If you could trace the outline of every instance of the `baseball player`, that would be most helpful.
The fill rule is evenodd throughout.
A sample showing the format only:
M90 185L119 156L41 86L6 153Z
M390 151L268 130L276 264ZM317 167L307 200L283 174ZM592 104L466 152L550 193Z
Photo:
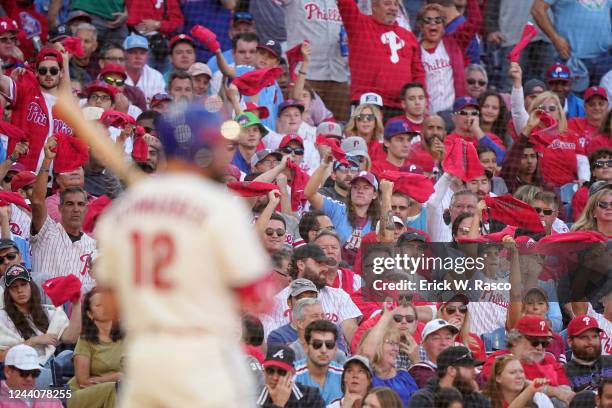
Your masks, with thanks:
M123 392L123 407L252 407L254 394L239 343L240 325L237 301L256 300L257 292L263 300L272 298L271 280L267 274L267 257L256 234L250 225L248 209L215 182L223 177L225 165L229 163L235 150L235 144L221 135L220 124L216 116L200 106L175 106L156 126L168 160L165 171L136 184L117 200L102 217L96 230L100 252L94 267L97 280L111 291L111 298L116 299L121 317L130 332L126 361L126 376Z

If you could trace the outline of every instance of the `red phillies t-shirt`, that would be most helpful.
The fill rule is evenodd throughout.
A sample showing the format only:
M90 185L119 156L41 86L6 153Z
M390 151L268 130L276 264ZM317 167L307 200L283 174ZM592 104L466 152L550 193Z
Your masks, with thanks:
M368 152L370 159L372 163L381 160L386 160L387 154L384 149L383 143L378 140L371 140L368 144Z
M533 380L537 378L548 378L550 386L570 385L566 374L563 365L557 361L553 355L549 353L545 353L544 359L539 363L535 363L529 364L522 362L521 363L525 372L525 375L528 380ZM481 373L482 376L485 381L489 378L493 365L497 357L502 355L509 354L510 350L499 350L499 351L492 353L486 360Z
M50 124L48 111L46 101L35 76L31 71L27 70L14 83L12 92L13 98L12 102L13 110L11 117L11 123L24 131L28 139L29 145L28 153L20 158L19 162L23 164L27 170L36 171L40 155L49 134L49 126L53 125L53 134L59 134L65 136L73 136L74 132L65 122L53 114L53 123ZM8 145L7 154L11 154L18 140L10 139Z
M401 120L405 121L414 132L422 133L423 123L423 122L418 123L414 122L404 115L399 115L394 117L393 117L388 120L387 123L391 121L397 120Z
M477 138L473 136L463 136L459 134L455 133L451 133L445 138L444 142L446 149L450 149L456 139L460 138L468 142L472 142L476 148L479 142ZM486 136L490 139L497 145L504 150L506 150L502 140L494 134L490 133L486 133Z
M587 118L573 118L568 121L568 130L576 134L579 146L582 150L586 150L586 148L592 140L594 136L598 133L598 128L588 123Z
M600 149L605 148L612 149L612 139L608 136L599 134L593 137L591 141L587 145L585 151L586 155L590 155Z
M430 152L424 148L422 142L411 145L410 153L407 160L417 166L423 169L424 173L425 172L431 173L435 165L435 161Z
M577 172L577 154L583 154L575 134L568 132L559 135L546 147L542 149L541 168L544 181L551 184L556 187L572 182L578 179Z

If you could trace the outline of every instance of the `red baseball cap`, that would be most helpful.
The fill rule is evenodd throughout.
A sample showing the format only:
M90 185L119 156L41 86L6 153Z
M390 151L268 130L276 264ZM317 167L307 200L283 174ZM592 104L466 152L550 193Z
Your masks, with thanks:
M41 62L49 60L55 60L58 64L60 68L63 68L63 58L61 53L55 49L51 48L43 48L36 56L35 66L38 66Z
M581 316L577 316L571 320L567 328L567 333L569 337L573 337L578 336L586 331L593 329L599 332L604 331L600 328L596 319L590 316L583 315Z
M169 47L170 51L172 51L175 45L180 42L185 42L191 44L195 49L195 44L194 40L191 36L184 34L180 34L175 36L169 41Z
M16 193L20 189L30 185L34 184L36 178L36 174L31 171L21 171L14 176L11 181L11 190Z
M0 34L3 34L7 32L19 32L19 27L16 21L9 17L5 16L1 17L0 18Z
M269 117L269 109L265 106L259 106L256 104L252 102L246 102L246 107L245 112L251 112L256 114L259 118L260 119L265 119Z
M100 73L101 76L113 73L122 75L125 80L127 77L126 71L124 67L118 64L106 64L102 69Z
M104 82L105 81L95 80L86 87L84 92L85 96L89 98L93 92L101 92L106 93L110 95L114 102L116 96L118 92L117 88Z
M292 141L296 141L300 143L303 149L304 145L303 139L299 135L295 134L286 134L282 139L279 145L279 149L281 149L288 145L288 143Z
M520 333L526 336L539 337L551 337L552 334L545 319L543 317L535 315L525 315L519 319L516 328Z
M554 81L571 81L571 71L568 66L560 63L555 63L546 70L545 77L547 82Z
M604 87L598 86L592 86L594 87L590 87L585 91L584 96L584 101L586 102L590 99L595 96L599 96L606 100L608 99L608 96L606 91Z

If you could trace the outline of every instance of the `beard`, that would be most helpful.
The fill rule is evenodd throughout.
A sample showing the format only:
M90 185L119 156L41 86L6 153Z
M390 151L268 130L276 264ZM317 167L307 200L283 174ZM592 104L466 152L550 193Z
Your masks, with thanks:
M454 379L453 384L453 386L463 394L469 394L477 391L473 380L464 377L460 374Z
M602 350L601 349L601 343L597 343L599 344L595 347L594 351L590 352L582 349L576 349L572 350L573 355L577 358L581 360L589 362L597 360L601 355Z
M305 266L305 270L304 270L302 278L308 279L309 280L313 282L319 291L320 290L326 286L326 282L325 273L318 273L311 268L307 266Z

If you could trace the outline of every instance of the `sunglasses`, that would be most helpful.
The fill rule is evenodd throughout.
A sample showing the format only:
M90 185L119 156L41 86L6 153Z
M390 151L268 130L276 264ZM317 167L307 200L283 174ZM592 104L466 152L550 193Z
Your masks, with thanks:
M599 201L597 204L599 208L603 209L607 209L612 208L612 202Z
M444 21L442 17L440 16L436 16L438 17L424 17L422 20L423 23L427 25L432 24L442 24Z
M42 68L38 68L37 71L39 75L44 76L48 73L53 76L54 76L58 75L60 71L59 68L55 67L48 68L44 67L40 67Z
M334 349L336 345L335 341L330 340L326 341L316 340L312 340L310 344L316 350L320 349L324 344L326 348L325 349L330 350Z
M266 367L265 370L266 374L269 375L273 375L277 373L278 373L279 376L283 377L287 375L287 371L283 369L274 367Z
M456 113L461 116L477 116L479 115L479 111L475 110L470 111L460 110L460 111Z
M9 261L13 261L17 258L18 254L17 252L10 252L3 256L0 256L0 265L4 264L5 260L5 259Z
M551 339L549 338L528 337L527 337L526 335L526 339L533 347L537 347L542 344L543 348L544 348L548 347L551 342Z
M416 317L412 315L407 315L395 314L394 313L393 318L396 323L400 323L404 320L408 323L413 323L416 319Z
M122 78L114 78L109 76L105 76L101 79L103 79L103 81L111 85L116 86L123 86L125 82L126 81Z
M477 84L482 87L486 86L487 84L487 82L483 80L477 80L472 78L468 78L467 81L467 82L469 85L473 85Z
M26 378L30 376L31 376L34 378L38 378L40 374L40 370L22 370L18 368L14 367L12 368L17 371L22 378Z
M336 170L336 171L354 173L358 173L360 169L359 168L358 166L350 166L348 167L344 165L340 165Z
M612 168L612 159L603 161L597 161L594 163L594 167L597 168L602 168L607 167Z
M540 105L537 107L537 111L538 110L549 112L553 112L557 111L557 106L553 105Z
M0 38L0 43L6 44L11 43L17 44L17 37L15 36L9 36L11 37L6 37Z
M535 211L539 214L541 214L541 213L547 216L549 216L553 214L554 210L550 209L543 209L539 207L534 207Z
M462 305L458 307L453 306L449 306L445 307L446 312L451 315L456 313L458 311L462 314L466 314L468 310L468 308L466 305Z
M286 232L285 229L279 228L275 229L271 228L266 228L265 233L268 236L272 236L276 233L277 236L279 237L284 236Z
M357 121L374 121L376 117L375 116L374 114L360 114L356 116Z
M305 155L304 154L304 150L303 148L299 148L287 146L283 148L282 151L287 154L291 154L293 153L299 156Z

